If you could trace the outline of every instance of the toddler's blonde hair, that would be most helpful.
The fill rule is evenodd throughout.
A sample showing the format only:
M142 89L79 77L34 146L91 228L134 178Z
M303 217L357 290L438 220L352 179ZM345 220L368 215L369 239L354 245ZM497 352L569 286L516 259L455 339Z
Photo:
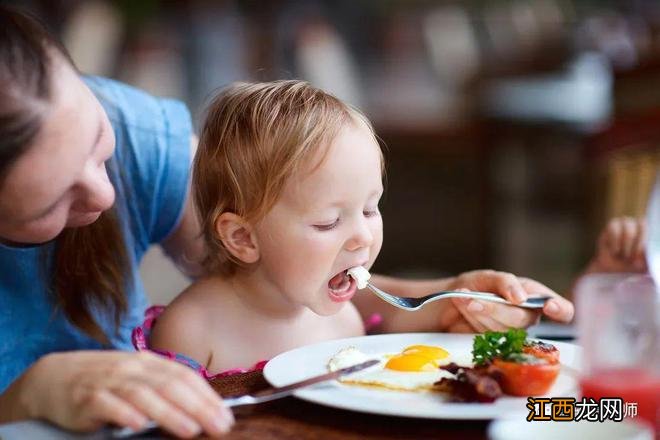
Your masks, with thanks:
M215 229L216 220L223 212L232 212L252 223L259 221L276 203L288 179L302 169L313 170L312 158L324 157L328 147L343 127L351 123L364 124L373 135L373 128L365 116L357 110L333 96L302 81L289 80L261 83L235 83L218 94L208 108L193 166L193 193L196 211L200 220L207 253L203 265L208 272L232 275L242 264L224 246Z

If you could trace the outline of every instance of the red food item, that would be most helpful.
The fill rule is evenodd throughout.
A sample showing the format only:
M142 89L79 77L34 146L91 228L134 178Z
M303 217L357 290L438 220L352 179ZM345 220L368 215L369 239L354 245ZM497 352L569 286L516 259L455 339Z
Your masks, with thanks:
M493 359L493 366L499 370L502 374L500 384L503 390L507 394L517 396L536 396L546 394L554 383L559 373L561 367L558 361L554 363L549 363L545 359L538 362L530 363L514 361L507 361L500 359Z
M523 347L523 353L532 355L538 358L544 359L550 364L555 364L559 363L559 351L554 345L538 341L533 341L526 343Z

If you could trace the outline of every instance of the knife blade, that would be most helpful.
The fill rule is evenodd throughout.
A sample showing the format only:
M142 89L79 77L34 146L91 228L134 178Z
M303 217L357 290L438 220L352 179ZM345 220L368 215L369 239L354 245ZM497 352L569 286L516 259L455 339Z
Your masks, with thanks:
M222 399L226 406L231 407L255 404L266 402L285 397L290 395L295 391L316 384L328 381L366 369L381 362L375 358L352 366L347 367L331 372L316 376L281 387L273 387L257 392L257 393ZM112 429L112 438L127 438L138 435L142 435L159 427L155 421L148 421L143 428L137 431L127 427Z

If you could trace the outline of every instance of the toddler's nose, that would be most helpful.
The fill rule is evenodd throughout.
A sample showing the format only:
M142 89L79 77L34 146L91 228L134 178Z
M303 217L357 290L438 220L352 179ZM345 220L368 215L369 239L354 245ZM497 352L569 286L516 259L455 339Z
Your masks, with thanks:
M372 244L374 239L372 231L364 221L358 222L358 224L354 232L347 242L346 247L347 250L352 251L358 250L363 248L368 247Z

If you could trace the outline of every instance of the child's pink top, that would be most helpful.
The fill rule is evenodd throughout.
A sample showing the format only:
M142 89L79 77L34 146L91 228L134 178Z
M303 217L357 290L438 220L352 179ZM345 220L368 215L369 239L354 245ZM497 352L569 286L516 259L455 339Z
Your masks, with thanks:
M263 360L248 368L235 368L220 372L212 375L206 368L193 359L182 354L170 351L160 350L150 348L148 342L151 330L156 319L164 310L165 306L156 305L148 308L145 312L145 319L143 324L133 329L132 334L132 341L135 348L139 351L149 351L191 367L207 380L255 371L262 371L268 360ZM365 330L372 329L381 323L382 319L380 315L374 313L365 324Z

